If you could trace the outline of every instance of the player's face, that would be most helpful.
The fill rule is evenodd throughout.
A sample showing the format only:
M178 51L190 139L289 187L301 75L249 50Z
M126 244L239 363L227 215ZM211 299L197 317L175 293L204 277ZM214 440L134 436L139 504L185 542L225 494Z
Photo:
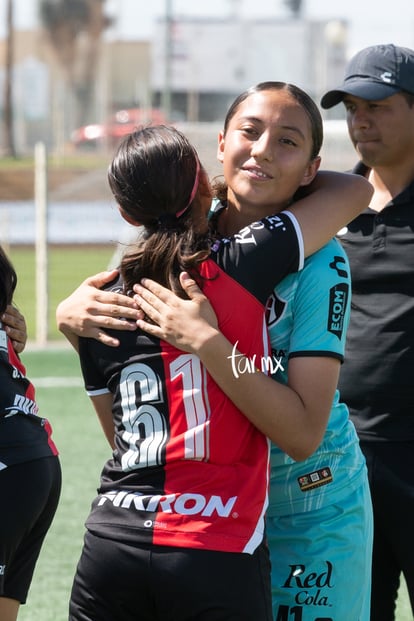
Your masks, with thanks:
M404 96L397 94L382 100L370 101L349 95L343 100L346 110L349 135L357 151L364 163L370 167L391 167L400 166L404 162L410 162L411 168L414 161L414 106L410 107Z
M312 137L310 121L307 113L289 92L282 90L267 90L250 95L237 109L228 126L225 135L219 135L218 159L223 163L223 172L228 188L228 200L242 212L253 207L257 217L279 212L288 205L299 186L309 184L317 170L320 159L310 160L312 149Z

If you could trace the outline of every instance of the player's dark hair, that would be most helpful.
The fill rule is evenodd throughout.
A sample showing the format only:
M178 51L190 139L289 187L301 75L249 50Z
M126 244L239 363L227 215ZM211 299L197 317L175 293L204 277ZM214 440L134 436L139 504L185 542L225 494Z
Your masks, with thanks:
M412 108L414 104L414 94L410 93L406 91L401 91L400 93L402 94L405 99L409 107Z
M17 281L17 276L12 264L7 257L0 245L0 314L5 312L7 305L11 304Z
M200 263L207 258L209 251L208 235L195 232L193 213L195 206L199 204L197 193L200 171L200 165L197 153L184 135L173 127L159 125L138 129L122 141L108 170L109 185L118 204L125 214L137 224L143 226L142 234L137 242L122 259L120 269L127 291L144 277L151 278L182 296L183 292L178 279L180 271L187 271L196 277Z
M251 87L239 95L233 102L227 112L225 119L223 132L225 137L230 122L241 104L252 95L260 92L267 91L278 90L287 91L295 99L307 114L310 122L312 138L312 150L310 154L310 160L315 159L319 154L323 141L323 122L321 114L316 104L310 96L300 88L293 84L279 81L266 81ZM220 181L215 181L213 189L215 194L221 199L225 200L227 192L227 185Z

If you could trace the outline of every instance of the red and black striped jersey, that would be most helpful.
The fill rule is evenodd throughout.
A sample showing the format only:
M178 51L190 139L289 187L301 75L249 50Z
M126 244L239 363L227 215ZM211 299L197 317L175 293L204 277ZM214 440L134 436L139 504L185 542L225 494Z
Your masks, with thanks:
M264 517L268 499L269 441L240 412L212 379L197 357L183 352L138 330L136 333L118 332L120 347L110 348L92 339L80 339L80 357L86 388L91 396L112 392L116 450L103 469L100 488L87 521L87 527L96 534L121 540L234 552L253 552L263 539ZM202 264L203 290L215 310L221 331L244 356L232 360L235 373L255 372L270 354L263 305L256 297L221 269L212 259L224 265L233 262L235 255L241 264L250 252L250 278L244 273L245 283L253 293L263 297L267 285L270 293L277 279L300 266L300 243L289 215L278 227L257 225L256 230L247 228L235 242L234 238L215 245L211 258ZM278 261L265 276L262 252L255 253L262 235L268 247L267 259ZM122 282L111 285L111 290L118 290ZM285 236L287 245L278 242ZM235 250L236 243L244 246Z
M33 386L26 376L26 369L14 351L9 339L0 321L0 466L0 470L10 465L30 461L44 457L59 454L51 437L51 427L48 421L38 415L38 407L35 400L35 391Z

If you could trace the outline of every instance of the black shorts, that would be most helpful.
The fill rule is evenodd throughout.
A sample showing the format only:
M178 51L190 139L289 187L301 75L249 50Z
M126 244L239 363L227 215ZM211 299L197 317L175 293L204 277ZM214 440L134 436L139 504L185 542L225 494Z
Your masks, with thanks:
M267 548L263 545L252 555L241 553L229 553L204 550L145 545L136 546L98 537L87 531L83 549L73 584L70 605L69 621L262 621L271 621L272 617L270 590L270 566Z
M1 499L0 522L0 596L14 599L23 604L25 603L37 560L46 534L52 522L59 500L61 485L61 469L58 457L52 456L32 461L10 466L0 471L0 489Z

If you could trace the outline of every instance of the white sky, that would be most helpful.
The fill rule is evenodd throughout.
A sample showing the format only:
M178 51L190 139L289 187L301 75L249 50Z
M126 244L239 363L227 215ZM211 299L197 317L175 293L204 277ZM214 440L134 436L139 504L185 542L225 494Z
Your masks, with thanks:
M414 0L392 0L392 2L381 2L381 0L304 0L304 16L311 19L345 19L349 22L348 54L351 55L363 47L379 43L391 43L414 48ZM234 7L238 7L241 15L247 17L286 17L288 13L282 0L107 0L108 12L119 17L113 34L121 38L147 38L151 35L154 19L165 13L167 4L172 5L174 14L221 17L228 15ZM37 0L13 0L15 9L15 24L18 29L29 28L36 23L37 7ZM6 0L0 0L0 36L4 36L5 12Z

